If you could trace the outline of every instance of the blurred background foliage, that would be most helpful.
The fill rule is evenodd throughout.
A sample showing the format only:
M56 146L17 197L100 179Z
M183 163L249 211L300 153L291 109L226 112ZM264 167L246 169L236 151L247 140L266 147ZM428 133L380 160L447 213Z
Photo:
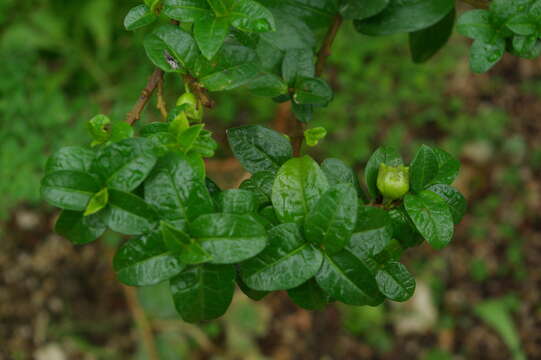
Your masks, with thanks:
M335 101L316 114L313 126L325 126L329 134L319 147L308 150L317 158L340 157L360 170L371 152L382 143L399 148L407 158L419 143L439 145L462 159L464 165L457 184L470 201L469 213L458 230L453 245L437 256L427 246L407 257L407 264L418 279L416 297L404 304L357 308L342 306L311 314L296 308L280 293L256 304L239 293L225 318L198 326L181 323L159 286L140 290L138 300L150 319L161 359L412 359L435 360L458 359L541 359L541 201L541 101L541 62L507 58L487 75L471 75L467 65L467 40L454 36L445 50L425 65L414 65L409 59L406 36L375 38L360 36L348 24L338 36L326 75L336 92ZM46 156L61 146L86 142L85 122L96 113L106 113L117 119L123 118L139 94L152 68L141 45L145 30L129 33L122 28L123 16L137 1L114 0L1 0L0 11L0 237L0 359L120 359L147 359L119 284L114 279L102 244L78 248L50 233L55 214L39 201L39 182ZM209 170L221 184L235 182L242 175L224 141L226 127L248 123L272 124L277 106L267 99L235 94L216 94L217 108L207 113L206 121L222 145ZM183 87L179 79L169 74L166 80L167 98L171 104ZM144 122L160 119L152 102L145 112Z

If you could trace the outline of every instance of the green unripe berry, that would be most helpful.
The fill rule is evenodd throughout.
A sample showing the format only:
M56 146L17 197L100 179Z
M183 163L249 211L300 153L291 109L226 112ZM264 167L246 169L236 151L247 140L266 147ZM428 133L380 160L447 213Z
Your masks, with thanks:
M179 106L183 105L187 105L186 111L186 115L191 119L198 122L202 120L203 116L203 107L194 94L189 92L186 92L178 98L176 105Z
M409 190L409 167L407 167L402 165L394 167L381 163L379 169L377 180L377 187L385 199L394 200L402 198Z

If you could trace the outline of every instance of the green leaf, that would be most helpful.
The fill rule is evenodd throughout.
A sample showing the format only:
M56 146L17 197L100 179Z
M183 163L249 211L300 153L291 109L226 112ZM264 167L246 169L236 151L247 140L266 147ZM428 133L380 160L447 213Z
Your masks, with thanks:
M356 224L358 203L356 191L352 185L348 184L340 184L332 187L320 197L320 199L306 217L304 227L307 240L320 245L329 253L335 253L343 249L347 244L351 236Z
M438 159L433 149L426 145L422 145L416 153L410 165L410 187L413 192L419 192L425 188L438 173Z
M315 278L310 279L301 285L295 288L289 289L287 292L292 301L298 306L307 310L322 310L328 303L330 299L328 295L322 290L315 280Z
M90 200L85 210L84 215L85 216L91 215L96 213L102 209L107 205L108 201L108 192L107 188L104 188L95 194L93 196Z
M350 252L345 249L338 253L333 255L324 254L324 259L322 267L316 276L316 280L319 286L328 294L337 300L349 305L368 305L375 306L381 304L384 299L378 289L376 281L368 268Z
M393 235L393 231L391 219L386 211L379 208L368 206L359 206L358 209L357 221L349 244L350 249L355 249L359 247L370 256L374 256L380 253L385 247L389 245Z
M533 0L515 0L511 1L505 0L494 0L490 2L490 10L491 20L495 25L499 27L504 25L512 18L517 14L523 12L528 9Z
M427 190L431 191L443 198L449 207L453 217L453 221L455 224L459 224L466 211L467 205L466 199L464 197L459 191L452 187L448 185L444 184L437 184L429 187Z
M345 19L356 19L360 20L368 18L376 15L382 12L389 4L391 0L366 0L362 1L356 0L344 0L342 5L340 9L340 12Z
M333 92L331 88L327 82L321 78L297 77L295 84L295 92L292 99L298 104L327 105L332 100Z
M260 66L254 62L249 62L240 64L206 76L200 79L201 84L210 91L225 91L234 89L248 84L260 74Z
M110 139L110 134L107 127L110 126L111 120L105 115L100 114L95 116L90 120L88 121L87 126L89 132L93 139L91 145L92 147L106 143Z
M355 26L358 32L368 35L384 35L422 30L431 26L439 21L453 9L454 5L454 0L419 0L413 1L391 0L389 5L381 12L375 16L362 20L355 20Z
M177 137L177 145L181 152L186 153L191 150L196 141L200 134L203 129L203 125L201 124L191 126L184 130L179 133Z
M212 16L211 10L206 0L164 0L162 13L168 17L183 22L194 22L201 21Z
M237 271L237 275L236 280L238 286L245 295L251 299L255 301L259 301L263 299L265 296L269 294L269 292L265 291L260 291L249 288L242 280L242 279Z
M220 208L221 212L227 213L238 214L248 214L255 213L258 207L258 203L255 197L254 193L248 190L238 189L229 189L231 190L226 190L221 193L219 199Z
M227 214L220 213L203 215L194 220L189 226L190 234L199 241L204 249L208 252L213 255L212 263L219 264L227 264L236 263L245 260L254 256L261 252L265 247L267 242L267 235L264 226L255 219L249 215Z
M143 4L141 4L130 9L128 13L124 19L124 26L127 30L132 31L146 26L152 23L157 20L157 16L153 13L151 11L149 7Z
M292 102L292 110L295 117L295 118L301 122L306 123L311 122L313 118L313 114L315 106L313 105L306 105L298 104L294 102Z
M117 252L113 260L113 265L116 272L118 280L125 284L133 286L147 286L157 284L167 280L180 273L186 266L180 262L179 257L168 249L162 239L161 234L156 232L131 239L124 243Z
M100 190L98 182L91 176L83 172L67 170L63 170L50 173L43 178L41 184L41 195L43 199L52 205L63 209L77 211L84 211L88 203L94 194Z
M433 25L425 29L410 33L409 40L410 49L413 61L416 63L422 63L428 60L438 52L448 41L452 33L456 15L456 11L453 9L442 19Z
M231 265L217 265L205 264L188 268L170 281L170 286L175 306L183 320L191 323L214 319L219 317L225 313L232 300L235 288L235 268Z
M415 280L407 270L404 265L396 261L389 261L379 270L376 276L377 285L382 294L394 301L403 302L411 298L414 293L416 285Z
M516 34L519 35L527 36L536 34L539 25L537 21L532 17L525 13L520 13L522 14L517 14L510 19L506 24L508 28Z
M367 203L368 199L366 195L360 186L358 178L352 168L345 164L342 160L334 158L328 158L322 162L321 167L327 178L330 185L345 184L352 184L357 192L357 196L360 198L363 203Z
M305 241L300 232L299 227L295 224L290 223L280 225L271 229L268 234L269 238L268 246L257 256L247 261L243 262L240 266L240 272L243 280L251 289L267 291L281 290L293 288L298 286L314 276L318 271L321 266L322 260L321 252Z
M392 221L393 235L394 238L397 239L404 248L408 248L413 247L419 245L423 242L423 239L407 215L402 205L400 207L393 209L388 212L390 217Z
M304 131L304 135L305 139L307 145L311 147L317 146L320 140L321 140L325 138L327 134L327 130L323 127L313 127L315 128L311 128Z
M233 2L234 1L228 0L207 0L208 3L216 15L222 16L229 15L230 7L232 6Z
M450 154L443 150L438 148L432 148L436 156L438 164L438 170L435 177L431 180L430 184L452 184L455 179L458 175L460 168L460 162L456 159Z
M276 97L282 95L287 94L288 90L287 84L281 80L281 78L271 73L263 71L259 71L259 73L246 84L246 88L251 92L249 93L259 96L272 97Z
M278 170L282 164L292 157L292 148L287 138L281 134L273 130L257 125L250 125L227 130L228 141L233 153L245 169L251 173L266 171L274 172Z
M313 49L316 45L316 39L314 33L307 24L298 17L284 11L277 11L273 8L273 13L276 24L276 31L262 33L260 36L260 42L257 46L269 46L278 52L290 49L297 49L308 48Z
M158 211L161 217L168 220L174 220L183 219L192 220L203 214L214 212L214 205L212 199L204 182L204 170L201 166L199 157L195 156L186 155L179 153L171 153L159 160L154 170L145 183L145 201L154 206Z
M109 189L109 204L107 218L108 226L114 231L127 235L137 235L151 231L157 227L158 223L158 215L154 209L142 199L135 195L112 189Z
M287 15L292 17L312 28L319 29L328 28L332 22L333 18L339 10L336 1L322 0L290 0L286 1L280 0L265 0L265 5L272 9L275 14L275 18L277 22L277 29L280 29L279 19Z
M45 170L46 174L47 174L62 170L69 170L83 172L89 172L93 160L95 156L95 152L88 148L76 146L71 146L67 147L63 147L50 156L46 163Z
M513 50L513 54L523 58L530 59L534 59L541 55L541 44L538 40L537 35L531 36L514 36L512 42Z
M106 224L104 220L103 212L87 216L84 216L82 212L63 210L57 220L55 226L55 232L71 241L72 243L77 245L86 244L94 241L102 235L107 228Z
M200 244L183 231L167 223L162 221L160 227L163 240L167 248L177 256L183 264L193 265L208 262L212 260L212 256L202 248Z
M404 205L408 215L419 232L429 243L433 247L437 249L441 249L448 245L452 238L453 234L453 218L449 207L443 199L438 195L430 191L425 190L416 195L408 194L404 199Z
M252 177L242 182L238 188L251 191L254 195L259 206L270 203L270 201L275 174L269 171L261 171L253 174Z
M320 197L328 188L328 182L324 174L316 162L308 156L297 158L293 158L289 160L279 169L273 185L272 196L272 202L277 216L282 223L293 222L300 224L304 221L304 217L309 213L318 201Z
M275 31L276 27L273 14L265 7L256 1L250 0L235 0L230 8L230 12L233 26L242 31L251 32L264 32Z
M498 37L489 42L485 42L480 40L475 40L472 45L470 51L470 66L473 72L478 73L483 73L487 71L497 63L503 56L505 52L505 39Z
M111 133L110 141L113 142L118 142L125 139L133 137L134 131L131 125L130 125L124 121L116 121L112 123L111 128Z
M490 20L490 12L487 10L478 9L465 12L465 13L460 16L457 22L457 31L464 36L477 40L484 41L489 41L497 35L497 29L492 24Z
M195 62L200 55L195 42L191 35L177 26L170 24L165 24L156 28L146 36L143 43L148 57L159 68L167 72L182 72L191 71L194 66Z
M229 33L230 19L226 17L216 17L196 22L194 26L194 37L203 55L208 59L212 59L219 50Z
M378 196L379 192L377 188L377 180L380 164L383 163L389 166L396 166L403 165L403 161L399 153L395 149L390 147L385 146L377 149L368 161L366 165L364 173L365 175L365 181L367 185L369 193L374 199Z
M293 86L298 77L304 77L313 78L315 74L314 52L310 49L306 48L300 49L290 49L286 51L282 64L282 77L288 85Z
M99 176L108 188L129 192L138 187L147 177L153 168L157 160L155 144L149 139L145 138L130 138L116 143L112 143L100 149L92 165L91 170Z

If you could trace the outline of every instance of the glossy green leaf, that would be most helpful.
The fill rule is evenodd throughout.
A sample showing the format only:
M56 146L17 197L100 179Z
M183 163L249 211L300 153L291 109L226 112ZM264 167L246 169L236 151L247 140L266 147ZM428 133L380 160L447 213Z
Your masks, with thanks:
M242 182L238 188L251 191L254 195L257 202L259 206L265 204L270 203L270 200L272 192L272 188L275 176L272 172L268 171L261 171L253 174L252 177Z
M112 123L111 128L111 134L110 141L113 142L118 142L125 139L133 137L134 131L132 126L126 122L124 121L116 121Z
M258 203L255 196L251 191L242 189L230 189L222 192L219 197L220 211L225 213L240 214L248 214L255 213L258 208Z
M334 17L338 11L338 5L336 1L322 0L289 0L285 1L281 0L265 0L265 5L271 8L275 13L275 18L277 22L277 29L280 29L279 19L286 15L290 16L307 25L314 29L325 29L331 24Z
M506 24L509 29L514 33L518 35L529 36L527 35L532 35L536 34L539 26L538 19L533 18L533 17L526 13L520 13L522 14L517 14L512 17Z
M315 128L311 128L304 131L304 136L307 146L313 147L318 145L319 141L325 138L327 134L327 130L323 127L313 127Z
M130 9L128 13L124 19L124 26L127 30L132 31L146 26L152 23L157 20L157 16L152 12L148 6L141 4Z
M360 20L368 18L376 15L383 11L389 4L392 0L366 0L362 1L356 0L344 0L342 5L340 9L340 12L345 19L356 19Z
M416 63L422 63L428 60L438 52L448 41L452 33L456 15L456 11L453 9L442 19L433 25L425 29L410 33L409 40L410 49L413 61Z
M513 54L523 58L530 59L534 59L541 55L541 44L538 40L537 35L531 36L514 36L512 42L513 50Z
M382 294L394 301L403 302L411 298L414 293L416 285L415 280L408 271L404 265L396 261L389 261L379 270L376 276L377 285Z
M363 203L367 203L368 199L366 195L360 186L358 177L355 173L352 168L345 164L342 160L335 158L328 158L323 161L321 165L321 169L325 174L327 178L330 185L345 184L349 184L353 185L357 193L357 195Z
M430 146L422 145L416 153L410 165L410 187L413 192L419 192L425 188L438 173L438 159L434 151Z
M84 211L93 195L100 190L99 183L91 176L84 172L67 170L62 170L50 173L43 178L41 184L41 195L43 199L52 205L63 209L77 211Z
M317 163L310 156L305 156L298 158L293 158L289 160L279 169L273 185L272 197L271 199L277 216L282 223L294 222L300 224L304 221L304 217L309 213L318 201L321 196L328 188L328 182L324 174Z
M219 264L228 264L240 262L256 255L264 249L267 243L267 235L264 226L251 216L247 215L229 214L219 213L203 215L194 220L189 226L189 231L192 237L196 238L201 244L203 248L213 256L212 263Z
M255 301L259 301L263 299L265 296L269 294L269 292L267 291L261 291L252 289L242 281L242 279L237 270L237 274L236 281L239 288L246 296Z
M315 280L315 278L311 278L311 279L307 281L299 286L288 290L287 292L292 301L298 306L305 309L310 310L322 310L328 303L330 299L328 295L322 290Z
M393 209L388 212L391 219L392 226L393 230L393 238L397 239L404 248L408 248L413 247L419 245L423 242L423 239L407 215L402 205L400 207Z
M45 168L46 174L62 170L69 170L83 172L89 172L93 160L95 156L95 152L89 148L76 146L68 146L60 149L51 155L47 161Z
M206 76L200 79L201 84L210 91L222 91L231 90L246 85L260 75L260 66L254 62L247 62Z
M438 148L432 148L436 156L438 164L438 170L434 178L429 182L432 184L452 184L455 179L458 175L460 168L460 162L450 154L443 150Z
M144 44L145 50L150 60L159 68L167 72L182 72L191 71L197 59L200 55L196 43L189 33L172 24L165 24L156 28L144 38Z
M377 188L377 180L380 164L383 163L389 166L396 166L403 165L403 161L399 153L394 149L390 147L384 146L377 149L370 158L367 163L364 171L365 177L365 181L367 185L369 193L374 199L378 196L379 192Z
M287 94L288 90L287 84L279 77L274 74L260 70L258 74L247 82L245 86L253 95L269 97L276 97L282 95Z
M142 199L136 195L112 189L109 189L109 204L107 218L108 226L114 231L127 235L136 235L149 232L158 227L158 215L154 209Z
M368 305L375 306L381 304L384 299L378 289L376 281L368 268L350 252L345 249L338 253L333 255L324 254L324 259L322 267L316 276L316 280L319 286L328 294L337 300L349 305Z
M203 129L203 124L198 124L189 127L178 134L177 139L177 144L178 148L181 152L186 153L191 150L200 134Z
M448 185L444 184L437 184L429 187L427 190L431 191L437 194L443 198L446 202L450 209L453 217L453 221L455 224L459 224L466 211L467 205L466 199L464 197L459 191L452 187Z
M211 10L206 0L164 0L162 13L168 17L183 22L194 22L201 21L212 16Z
M187 269L174 278L170 280L170 286L175 306L183 320L191 323L214 319L219 317L225 313L232 300L235 288L235 268L231 265L217 265L205 264L191 267Z
M235 128L227 129L228 142L235 156L246 170L252 173L256 173L262 171L269 171L274 172L278 170L282 164L292 157L292 148L287 138L281 134L273 130L257 125L252 125Z
M266 206L260 210L259 215L265 219L269 222L271 226L270 225L271 228L275 226L280 224L280 223L272 206Z
M298 77L305 77L312 78L315 74L314 52L310 49L306 48L300 49L291 49L286 51L282 64L282 78L292 87Z
M276 24L276 31L262 33L260 36L260 42L259 46L263 46L270 47L278 52L282 51L286 51L290 49L296 49L307 48L314 49L316 45L316 39L314 33L306 23L300 19L284 11L278 11L274 10L273 13Z
M525 11L532 4L532 0L515 0L511 1L505 0L491 0L489 9L491 17L491 21L497 26L503 26L517 14Z
M214 210L214 205L204 181L204 171L200 164L200 158L179 153L171 153L159 160L154 170L145 183L145 201L154 206L159 212L161 217L165 219L172 220L183 219L192 220L203 214L212 213Z
M453 224L453 217L448 205L440 196L430 191L425 190L416 195L408 194L404 199L404 205L408 215L419 232L429 243L433 247L437 249L441 249L448 245L452 238L454 229Z
M498 37L489 42L485 42L480 40L475 40L472 45L470 51L470 66L473 72L478 73L484 73L494 66L503 56L505 52L505 39Z
M457 22L457 31L464 36L477 40L484 41L489 41L497 35L497 28L494 27L490 20L490 12L487 10L477 9L475 10L467 11L460 16Z
M292 99L298 104L327 105L332 100L333 92L331 88L327 82L321 78L297 77L295 84L295 91Z
M322 253L304 240L297 225L292 223L280 225L271 229L268 234L269 238L268 246L259 254L255 257L244 262L240 266L240 271L243 281L251 288L258 290L270 291L288 289L296 287L313 277L318 271L322 262Z
M131 239L124 243L117 252L113 260L113 265L116 272L118 280L125 284L133 286L147 286L157 284L167 280L180 273L186 266L180 262L179 257L168 249L165 245L160 234L156 232Z
M103 183L109 188L129 192L138 187L147 177L153 168L157 160L155 145L152 141L146 138L133 138L120 141L116 143L112 143L100 149L92 165L92 171L101 177Z
M91 215L96 213L102 209L107 205L108 201L108 192L107 188L103 188L103 189L93 195L88 204L85 210L84 215L85 216Z
M102 235L107 228L107 226L104 220L104 213L102 212L88 216L84 216L82 212L63 210L56 222L55 227L55 232L71 241L72 243L77 245L86 244L94 241Z
M453 9L454 5L454 0L417 0L415 1L391 0L389 5L381 12L375 16L362 20L355 20L356 29L360 32L367 35L385 35L397 33L410 32L421 30L431 26L439 21Z
M258 2L253 0L234 0L230 9L230 15L232 19L232 25L240 30L248 32L267 32L277 30L272 12Z
M340 184L332 187L322 195L311 211L306 216L304 227L307 240L320 245L329 253L335 253L343 249L347 244L351 236L356 224L358 203L356 191L351 184Z
M359 206L358 209L357 221L349 244L350 249L355 249L360 246L369 256L374 256L381 252L390 242L393 235L393 231L391 219L386 211L380 208L368 206Z
M202 248L200 244L196 241L187 233L167 223L162 221L160 227L163 240L167 248L177 256L183 264L188 264L188 265L204 263L212 260L212 256Z
M224 42L229 33L230 19L226 17L215 17L196 22L194 26L194 37L203 55L209 60L213 58Z

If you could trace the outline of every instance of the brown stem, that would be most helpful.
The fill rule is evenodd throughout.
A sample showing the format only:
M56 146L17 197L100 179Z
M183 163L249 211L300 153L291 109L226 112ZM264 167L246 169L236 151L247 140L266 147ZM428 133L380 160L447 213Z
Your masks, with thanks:
M281 103L278 108L275 118L275 128L279 131L285 132L289 135L293 150L293 155L296 157L300 156L302 146L304 139L304 132L306 124L296 119L291 109L292 107L291 101L285 103ZM327 59L331 54L331 49L337 34L343 21L342 15L337 14L328 30L321 47L317 55L316 68L315 72L316 76L321 76L325 68ZM288 126L284 126L287 122Z
M343 21L342 15L337 14L334 19L333 23L329 28L317 55L316 70L316 75L321 76L324 70L327 58L331 55L331 49L337 34Z
M214 108L215 104L214 100L210 98L205 88L199 83L198 83L197 79L192 76L188 74L182 75L183 81L187 84L191 91L198 99L203 106L209 108Z
M470 5L475 8L482 9L488 9L490 4L490 2L486 0L461 0L464 2Z
M161 77L159 83L158 81L157 90L157 102L156 106L159 111L164 119L167 119L168 114L167 109L167 105L164 96L164 77Z
M162 79L163 79L164 73L161 69L155 69L151 76L149 78L145 87L142 91L137 101L128 114L125 120L128 124L132 125L141 118L141 114L149 100L152 94Z

